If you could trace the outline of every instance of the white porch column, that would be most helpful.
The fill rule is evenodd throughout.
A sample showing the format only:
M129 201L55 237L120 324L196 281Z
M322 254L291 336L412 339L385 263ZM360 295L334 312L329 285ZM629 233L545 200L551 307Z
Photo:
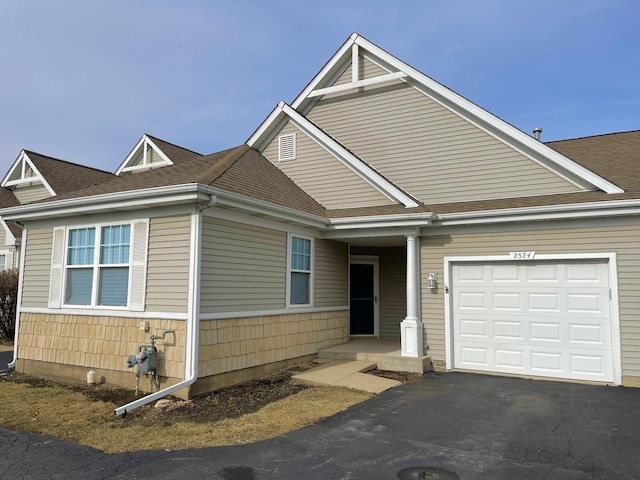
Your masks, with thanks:
M419 283L418 262L419 240L417 234L410 234L406 236L406 262L407 260L406 285L407 316L401 323L401 352L402 356L416 357L423 356L423 327L421 319L419 317Z

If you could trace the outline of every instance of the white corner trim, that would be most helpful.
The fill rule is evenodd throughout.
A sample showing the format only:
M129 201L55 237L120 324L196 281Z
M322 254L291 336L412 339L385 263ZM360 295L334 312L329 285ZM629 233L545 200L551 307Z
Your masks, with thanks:
M347 166L386 196L395 202L403 204L407 208L420 206L416 201L400 189L379 174L369 166L347 150L335 140L313 124L291 107L283 103L282 112L288 116L296 126L318 143L336 158L340 160Z
M583 260L606 260L609 268L609 278L610 298L612 337L612 355L614 383L619 386L622 382L621 344L620 329L619 302L619 289L617 279L618 275L617 268L617 254L613 252L595 252L593 253L558 254L536 254L534 262L538 260L544 261ZM519 261L513 260L511 256L506 255L466 256L447 256L443 257L444 271L444 287L451 292L451 274L453 264L461 262L494 262L498 261L509 262ZM449 293L445 293L444 309L445 317L445 366L447 370L453 369L453 355L452 308L453 296Z

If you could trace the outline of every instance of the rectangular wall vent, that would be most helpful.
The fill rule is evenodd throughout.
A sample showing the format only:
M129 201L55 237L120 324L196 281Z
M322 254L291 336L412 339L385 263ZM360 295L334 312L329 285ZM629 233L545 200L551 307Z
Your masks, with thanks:
M279 136L279 161L296 160L296 135L294 132L293 134L283 135Z

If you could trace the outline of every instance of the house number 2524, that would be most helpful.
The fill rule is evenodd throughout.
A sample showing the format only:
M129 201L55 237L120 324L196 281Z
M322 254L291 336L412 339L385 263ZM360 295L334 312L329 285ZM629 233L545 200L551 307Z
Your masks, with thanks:
M535 256L536 251L518 251L516 252L509 252L510 257L515 260L533 260Z

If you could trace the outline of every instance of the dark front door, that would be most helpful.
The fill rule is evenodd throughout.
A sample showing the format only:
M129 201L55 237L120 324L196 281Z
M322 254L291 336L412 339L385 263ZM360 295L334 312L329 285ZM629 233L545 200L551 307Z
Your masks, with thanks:
M376 302L374 287L374 264L351 264L350 267L350 331L350 335L374 335L374 318L375 300Z

